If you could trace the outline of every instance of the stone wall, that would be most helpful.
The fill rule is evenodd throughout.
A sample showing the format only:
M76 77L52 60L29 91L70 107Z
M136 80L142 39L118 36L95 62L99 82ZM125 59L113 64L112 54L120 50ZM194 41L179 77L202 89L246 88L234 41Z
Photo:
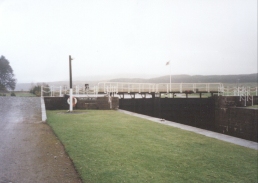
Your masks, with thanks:
M46 110L68 110L69 108L69 104L67 103L67 99L63 97L44 97L44 99Z
M215 118L217 130L215 131L225 134L241 138L258 142L258 136L257 132L258 128L257 126L258 120L257 115L258 117L258 110L251 109L245 108L222 108L220 109L216 109L216 120Z
M159 118L180 123L197 127L210 130L215 130L214 117L215 113L214 112L214 102L213 98L172 98L156 98L154 99L150 98L146 99L120 99L120 104L119 108L126 110Z
M258 129L257 125L258 121L258 110L245 107L245 103L244 100L239 101L239 97L231 96L232 97L221 96L219 97L215 97L215 114L216 130L217 132L237 137L241 138L258 142L258 135L257 133ZM246 102L246 106L251 106L252 102L251 100L250 100ZM256 104L257 97L254 97L254 99L253 103Z

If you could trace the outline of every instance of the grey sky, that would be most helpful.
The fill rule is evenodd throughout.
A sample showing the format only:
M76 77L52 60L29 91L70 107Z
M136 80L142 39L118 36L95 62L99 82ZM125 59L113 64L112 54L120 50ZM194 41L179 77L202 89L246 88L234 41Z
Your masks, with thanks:
M96 0L10 0L0 1L0 55L4 55L9 61L19 82L31 82L68 80L68 55L74 56L73 65L73 77L97 75L125 74L166 75L170 73L169 67L164 64L171 59L171 74L205 75L216 74L248 74L257 72L257 0L120 0L106 1Z

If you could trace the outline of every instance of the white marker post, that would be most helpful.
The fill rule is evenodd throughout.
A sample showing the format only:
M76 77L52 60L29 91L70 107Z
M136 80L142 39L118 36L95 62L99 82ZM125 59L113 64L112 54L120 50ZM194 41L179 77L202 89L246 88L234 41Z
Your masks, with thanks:
M168 64L170 68L169 67L170 77L170 87L169 88L170 98L172 98L171 95L171 75L172 71L171 67L170 60L166 63L166 67Z
M72 68L71 61L73 60L69 54L69 67L70 81L70 98L69 111L72 112L73 110L73 99L71 98L73 98L72 94L73 96L72 80Z

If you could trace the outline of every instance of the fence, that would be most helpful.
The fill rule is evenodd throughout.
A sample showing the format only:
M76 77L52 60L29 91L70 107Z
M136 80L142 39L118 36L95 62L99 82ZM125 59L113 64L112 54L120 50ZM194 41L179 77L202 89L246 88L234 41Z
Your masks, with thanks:
M167 83L132 83L112 82L101 82L99 83L98 84L98 90L99 92L106 93L111 90L116 93L176 93L191 92L195 93L202 92L207 92L220 93L223 86L223 84L219 83Z
M113 82L101 82L96 86L90 88L78 85L73 87L73 96L79 95L78 96L86 95L86 96L90 95L95 97L99 94L113 94L113 95L121 93L140 93L138 94L145 93L216 93L222 96L239 96L241 100L249 101L247 100L253 100L252 96L258 94L258 87L224 87L222 83L135 83ZM62 96L69 93L69 88L66 86L51 86L47 87L42 85L41 90L41 96Z
M48 86L50 87L45 86L41 86L41 96L45 96L56 97L58 96L61 97L67 94L69 94L69 90L71 90L66 86ZM78 85L73 87L73 94L74 96L79 95L92 96L96 97L98 93L97 85L91 88L87 88Z
M222 87L221 89L223 96L239 96L239 101L243 101L242 100L245 102L245 106L246 106L246 102L248 101L252 101L252 106L253 104L253 98L254 94L256 97L258 93L258 87L246 87L243 86L239 87Z

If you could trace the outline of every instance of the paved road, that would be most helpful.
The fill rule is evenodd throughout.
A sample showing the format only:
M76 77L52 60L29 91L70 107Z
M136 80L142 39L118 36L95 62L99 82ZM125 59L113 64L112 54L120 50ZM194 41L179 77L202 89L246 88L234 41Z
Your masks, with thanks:
M77 174L71 161L65 152L63 146L53 133L50 127L45 123L41 123L41 109L40 98L36 97L0 97L0 183L11 183L49 182L53 183L58 182L81 182L81 181Z

